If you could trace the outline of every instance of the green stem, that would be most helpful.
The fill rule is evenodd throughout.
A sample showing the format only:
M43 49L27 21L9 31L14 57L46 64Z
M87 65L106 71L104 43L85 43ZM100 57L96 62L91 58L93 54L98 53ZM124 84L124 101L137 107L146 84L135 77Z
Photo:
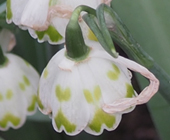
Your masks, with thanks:
M126 27L114 11L110 8L108 8L106 12L108 12L112 18L113 22L112 23L114 26L114 30L113 28L109 28L110 33L114 42L115 42L126 52L128 56L136 61L146 67L158 78L160 82L160 86L159 90L162 96L170 103L170 93L169 95L170 89L170 76L150 57L134 39Z
M4 65L5 64L7 59L6 58L3 53L1 46L0 47L0 66Z
M68 24L66 30L66 42L67 56L75 60L77 60L81 58L89 52L89 48L86 45L84 41L84 40L80 26L78 21L79 19L80 13L83 11L90 13L95 15L95 10L87 6L81 6L77 7L74 11Z

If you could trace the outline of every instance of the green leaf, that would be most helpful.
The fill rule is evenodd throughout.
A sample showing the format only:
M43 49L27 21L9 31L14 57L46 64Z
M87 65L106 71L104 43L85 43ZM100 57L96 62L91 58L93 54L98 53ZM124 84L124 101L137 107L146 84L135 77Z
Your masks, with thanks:
M169 58L170 58L169 51L170 53L170 38L169 40L170 34L169 26L170 21L169 14L170 16L170 12L169 5L170 7L170 2L169 0L165 0L161 2L158 0L138 0L140 1L132 0L114 0L113 3L114 9L118 14L130 31L134 37L137 41L149 55L153 57L156 62L169 74L170 74ZM170 119L170 106L165 100L158 92L157 95L150 101L148 105L152 114L152 117L158 130L159 130L160 135L163 140L168 140L170 136L169 129ZM140 82L141 86L142 85L146 82L139 78ZM167 94L170 92L165 89L164 89Z

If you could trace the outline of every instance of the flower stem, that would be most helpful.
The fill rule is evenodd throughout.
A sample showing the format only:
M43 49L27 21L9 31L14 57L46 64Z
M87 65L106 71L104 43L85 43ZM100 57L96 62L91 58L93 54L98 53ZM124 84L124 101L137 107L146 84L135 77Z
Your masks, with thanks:
M89 48L86 45L84 41L84 40L81 29L79 24L79 20L80 14L82 11L85 11L92 14L95 14L95 10L87 6L80 6L78 7L74 10L70 20L66 28L66 42L67 56L75 60L77 60L81 58L89 52Z

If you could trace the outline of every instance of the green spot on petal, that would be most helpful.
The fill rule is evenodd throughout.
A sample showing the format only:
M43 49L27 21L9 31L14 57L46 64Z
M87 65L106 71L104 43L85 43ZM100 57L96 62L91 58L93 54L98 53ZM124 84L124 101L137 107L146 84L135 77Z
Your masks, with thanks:
M30 112L31 112L35 110L37 100L37 96L35 95L32 96L32 100L31 105L26 109Z
M64 90L63 91L59 85L57 85L56 88L55 93L56 91L56 96L60 102L65 101L69 101L71 97L71 92L69 88L67 88Z
M38 90L37 101L38 105L41 110L45 109L44 108L44 107L39 97L39 92Z
M6 98L9 100L12 98L13 94L12 90L8 90L6 94Z
M127 83L126 84L126 88L127 90L126 97L129 98L133 97L135 94L134 90L132 86L133 85L131 85Z
M76 127L76 125L70 122L64 115L60 109L56 117L55 118L55 122L58 129L60 130L61 126L64 126L66 131L69 133L71 133L75 131Z
M47 78L48 74L48 72L47 68L45 68L43 76L45 78Z
M115 123L115 117L110 115L110 114L105 113L103 110L99 109L95 114L93 119L89 125L89 126L91 129L92 130L96 132L100 132L101 130L102 125L105 124L108 128L112 128Z
M84 91L83 89L83 92L87 102L89 103L93 103L93 98L91 92L89 90L85 89Z
M4 116L0 121L0 127L5 128L7 127L8 122L10 122L15 126L19 125L20 121L21 121L20 118L17 117L9 113L5 115Z
M116 65L112 64L112 68L113 66L114 71L110 70L111 71L108 71L107 75L109 79L113 80L117 80L118 79L120 74L120 70L119 69Z
M6 16L8 20L12 19L13 13L12 15L11 4L11 0L7 0L6 7L7 7L6 10L7 14L6 12Z
M25 63L29 68L30 64L25 60L24 61Z
M22 91L25 91L25 85L23 83L19 83L19 86Z
M30 84L30 82L28 78L24 75L23 78L24 82L28 87Z
M0 101L3 101L3 96L0 92Z
M99 41L98 40L92 31L89 29L88 34L88 39L95 41Z
M36 31L36 33L39 39L42 40L45 35L48 35L51 41L53 42L57 42L63 38L53 26L49 26L47 30L43 31Z
M101 97L101 91L99 86L96 86L94 90L94 96L97 101L99 101Z
M96 86L94 89L94 96L89 90L85 89L84 88L83 92L87 102L90 103L94 103L94 101L99 101L101 97L101 91L99 86Z

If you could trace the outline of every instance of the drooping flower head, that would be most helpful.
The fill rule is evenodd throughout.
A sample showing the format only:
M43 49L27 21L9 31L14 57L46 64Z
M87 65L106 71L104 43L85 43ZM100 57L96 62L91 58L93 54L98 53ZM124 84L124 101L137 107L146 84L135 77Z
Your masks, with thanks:
M7 0L7 22L10 23L13 21L14 23L24 29L28 29L30 33L30 35L34 38L38 38L38 41L41 42L45 41L49 41L49 43L54 44L63 43L65 39L65 32L66 26L70 18L72 13L77 6L82 5L86 5L95 8L101 3L105 3L109 4L110 0L42 0L35 0L37 1L31 0ZM90 31L85 25L81 25L88 29L90 34ZM80 23L83 24L83 20L80 20Z
M59 51L50 61L44 70L40 78L38 99L39 103L39 107L42 112L43 113L51 116L54 129L58 132L64 132L69 135L75 135L79 133L83 130L94 135L100 135L103 131L105 129L110 131L116 129L121 120L122 114L132 111L137 104L145 103L158 89L159 81L147 69L132 61L119 56L115 59L103 49L99 42L87 40L83 40L79 25L75 21L75 15L71 19L66 30L66 43L65 48ZM134 90L131 83L131 74L127 68L141 73L151 80L151 84L138 96ZM75 11L79 11L78 7ZM74 36L72 35L74 30Z
M126 98L130 98L135 96L135 92L131 84L131 75L127 68L117 63L116 59L110 60L102 57L102 54L109 58L105 51L97 48L101 47L99 43L95 42L89 42L86 44L90 47L90 51L86 59L82 60L84 61L76 62L71 60L65 56L66 50L67 49L63 49L54 56L49 63L45 69L40 79L39 96L42 105L41 109L44 114L48 114L52 113L52 120L53 126L57 132L61 132L63 130L70 135L75 135L79 133L83 130L91 134L98 135L102 133L104 129L110 130L114 130L118 125L121 119L122 113L131 111L135 107L128 108L122 112L109 114L104 112L102 108L104 104L110 104L119 99Z
M31 115L35 113L37 105L36 106L37 96L36 96L39 77L39 76L35 69L27 62L21 58L13 54L3 52L3 54L1 49L0 63L1 61L0 68L0 120L0 130L6 130L10 128L10 127L14 128L18 128L22 126L24 124L27 115ZM4 48L11 48L15 45L14 36L12 33L5 29L3 29L0 33L0 44L4 49L2 50L8 50ZM5 38L3 40L3 37L7 37ZM6 40L8 39L9 41Z

